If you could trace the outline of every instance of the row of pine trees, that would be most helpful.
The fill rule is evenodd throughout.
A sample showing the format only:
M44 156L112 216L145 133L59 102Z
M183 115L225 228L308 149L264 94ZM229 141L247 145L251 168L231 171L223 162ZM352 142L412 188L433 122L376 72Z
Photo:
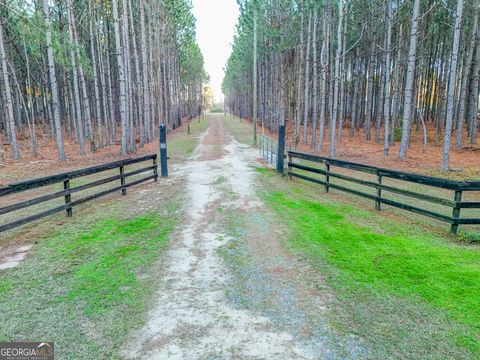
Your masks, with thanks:
M322 150L328 139L330 156L335 157L335 150L345 136L365 136L366 140L383 144L385 157L397 135L401 134L399 157L405 159L409 150L412 129L425 132L432 128L443 141L443 169L448 170L450 149L453 142L459 150L468 142L473 144L477 142L478 122L477 118L480 77L480 1L473 0L241 0L240 5L241 13L233 46L233 52L227 64L223 88L228 108L236 115L250 118L255 104L256 114L266 127L276 131L279 123L292 120L294 131L294 144L301 142ZM256 51L259 59L253 71L253 55ZM259 92L254 105L254 91ZM255 33L257 38L253 48Z
M2 110L0 114L0 129L10 145L14 159L20 159L21 153L17 134L29 137L32 153L39 151L37 137L46 134L55 139L59 160L65 160L64 137L73 138L81 154L85 155L89 146L92 150L120 142L122 155L133 151L156 138L158 123L166 123L170 129L177 127L183 118L191 118L201 113L202 95L202 84L206 79L201 52L196 42L195 23L189 0L107 0L103 1L89 0L0 0L0 99ZM0 154L4 152L0 141Z

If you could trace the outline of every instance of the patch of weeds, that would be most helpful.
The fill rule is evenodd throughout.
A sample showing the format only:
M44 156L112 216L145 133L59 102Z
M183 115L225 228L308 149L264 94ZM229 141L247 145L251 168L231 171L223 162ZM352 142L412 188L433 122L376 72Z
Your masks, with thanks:
M379 216L354 207L341 204L320 203L301 191L295 192L290 187L297 187L296 183L290 183L287 189L263 176L264 190L260 194L268 205L290 230L289 246L297 253L310 259L312 265L325 275L330 286L338 293L341 321L345 322L369 343L374 352L382 353L382 348L389 349L386 357L430 357L432 353L445 358L474 358L480 354L480 281L480 253L476 247L461 247L421 229L412 229L405 225L383 219ZM388 234L380 233L376 227L368 224L376 219L380 227L387 227L391 229ZM382 321L375 310L380 308L385 309ZM418 339L422 339L427 344L422 346Z
M11 280L7 278L0 278L0 294L7 292L12 289L13 285Z
M213 185L220 185L225 183L226 181L227 183L227 178L224 176L222 175L215 179L215 182L214 180Z
M480 245L480 233L479 231L469 230L462 230L457 234L456 241L472 244Z
M228 190L225 194L229 200L235 200L239 198L239 196L235 191L231 190L229 192Z
M270 177L274 177L275 175L275 171L272 169L267 168L263 167L255 167L255 171L265 176Z

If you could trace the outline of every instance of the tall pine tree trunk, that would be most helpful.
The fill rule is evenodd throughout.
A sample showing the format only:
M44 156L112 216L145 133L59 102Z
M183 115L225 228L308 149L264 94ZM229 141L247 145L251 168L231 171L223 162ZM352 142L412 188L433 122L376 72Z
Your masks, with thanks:
M51 96L54 124L55 128L57 151L58 161L65 161L66 157L63 146L62 131L60 115L60 107L56 74L53 50L52 44L51 27L48 4L48 0L43 0L43 9L46 29L45 33L46 41L47 54L48 68L51 91Z
M312 93L313 91L312 106L312 123L311 146L314 147L316 146L316 132L317 126L318 92L317 93L318 87L318 81L317 70L318 66L317 61L317 43L316 39L317 29L318 9L315 8L313 18L313 31L312 42L313 60L312 64L313 68L313 72L312 76L313 86Z
M317 148L321 150L322 149L325 136L326 112L326 107L327 103L326 99L327 95L327 73L328 63L329 31L329 26L327 26L327 17L325 11L323 14L323 32L324 36L320 55L321 69L321 79L320 102L320 118L319 133L318 144Z
M84 138L84 129L82 117L82 111L80 101L80 94L78 80L78 72L77 61L75 51L73 48L70 51L70 58L72 66L73 93L75 105L75 118L77 122L78 139L80 144L80 152L82 156L86 155L85 143ZM75 43L74 39L73 24L73 17L71 9L72 5L71 0L67 0L67 14L69 33L69 39L71 44Z
M410 35L409 50L407 61L407 68L404 103L402 126L402 135L399 153L399 158L402 159L406 158L410 140L411 119L412 113L412 105L414 89L414 81L418 33L418 26L420 18L420 0L414 0Z
M339 110L338 108L339 104L339 93L340 71L340 60L342 48L342 38L343 16L344 16L343 9L343 0L339 0L339 18L337 26L337 46L335 60L334 90L333 97L333 115L331 119L330 130L330 157L333 158L335 157L335 134L337 118Z
M472 144L476 144L477 140L477 128L478 106L479 97L480 81L480 20L477 24L477 38L475 56L472 66L473 70L472 73L473 73L470 90L469 109L467 116L467 122L470 128L470 140ZM477 17L480 17L480 11L477 11Z
M95 114L97 122L97 134L98 140L97 147L103 147L102 119L101 107L100 98L99 83L97 67L97 62L95 50L95 40L93 28L93 24L94 18L92 8L92 0L89 0L89 34L91 57L93 73L93 77Z
M19 148L17 143L16 130L14 119L13 105L12 98L12 92L9 79L5 46L4 47L3 27L2 20L0 20L0 61L2 66L3 84L3 90L1 95L5 96L4 97L4 107L6 118L7 132L9 136L11 144L12 149L12 153L15 160L20 160L20 153Z
M146 134L147 142L152 141L152 133L150 117L150 93L148 77L148 68L147 49L145 29L145 23L144 4L140 2L140 21L141 43L142 71L142 78L143 100L143 116L146 128Z
M128 138L127 129L128 131L127 122L128 122L127 115L126 93L125 66L123 55L124 51L122 47L120 30L119 25L118 5L116 0L112 0L112 9L114 25L115 43L118 72L119 88L119 110L121 122L121 151L122 155L126 155L128 151Z
M442 171L447 171L449 167L449 160L453 120L454 112L455 94L457 75L457 69L458 53L460 42L460 33L464 1L462 0L458 0L455 21L454 33L451 57L447 101L447 110L445 126L445 131L443 148Z
M387 19L387 31L386 35L385 58L384 62L385 72L384 78L385 80L385 85L384 114L384 156L388 155L389 148L390 114L391 90L391 69L390 71L391 63L391 43L393 18L392 1L394 0L387 0L387 9L386 13Z
M310 56L311 36L312 14L313 13L309 12L308 22L308 26L307 31L308 31L307 40L306 56L305 63L305 69L304 92L304 108L303 131L303 143L307 145L308 139L307 140L308 127L308 118L310 114L309 107L309 100L310 78L310 73L309 75L310 67Z
M302 88L303 80L302 82L303 72L304 50L304 4L303 0L302 1L300 7L301 17L300 40L298 55L299 54L297 61L298 61L297 72L297 91L295 115L294 134L294 142L295 148L298 144L299 134L300 125L302 116L301 112L302 92Z

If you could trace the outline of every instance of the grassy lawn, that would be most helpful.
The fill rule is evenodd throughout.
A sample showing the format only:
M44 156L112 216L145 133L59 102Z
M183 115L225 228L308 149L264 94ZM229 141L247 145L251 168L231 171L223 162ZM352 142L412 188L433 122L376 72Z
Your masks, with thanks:
M167 152L171 162L175 163L183 161L187 158L192 155L198 144L198 140L201 134L208 128L209 122L209 117L199 119L197 118L190 121L190 134L188 134L188 129L186 127L176 131L171 138L167 139Z
M116 193L101 200L97 200L75 208L73 218L66 218L61 213L0 235L0 247L6 247L30 244L33 248L17 268L0 271L0 309L2 313L0 324L0 341L54 341L58 359L109 359L122 358L121 348L130 332L144 323L148 307L159 280L158 263L168 243L169 236L179 219L182 196L178 196L181 184L163 183L160 178L158 184L149 182L129 189L126 198ZM191 155L198 142L200 133L208 127L208 120L192 121L190 134L178 132L168 139L169 152L173 162L179 162ZM102 178L114 174L109 172L97 176ZM56 205L47 203L42 205L44 209ZM87 179L78 179L77 186ZM31 212L38 212L39 208L32 208ZM78 198L88 194L82 192ZM91 191L101 191L97 188Z
M237 141L241 143L247 144L253 147L253 128L245 119L241 119L237 117L230 115L225 116L225 124L228 130ZM259 137L261 133L261 127L257 127L257 136Z
M393 221L373 212L340 202L331 195L322 195L322 187L276 177L270 170L259 169L261 183L259 194L289 232L286 246L309 261L326 279L337 299L332 315L332 323L345 332L352 332L362 337L370 349L373 358L478 358L480 353L480 249L476 246L468 246L454 243L451 238L438 236L419 227L413 227Z
M79 359L120 358L120 348L129 330L141 324L156 280L154 263L159 257L168 240L168 236L176 222L174 214L175 206L171 205L163 214L153 212L126 218L106 207L104 219L98 219L98 214L90 215L84 213L82 217L43 238L23 263L17 268L2 272L0 279L0 300L2 312L0 340L31 341L36 340L55 341L57 357L64 359Z

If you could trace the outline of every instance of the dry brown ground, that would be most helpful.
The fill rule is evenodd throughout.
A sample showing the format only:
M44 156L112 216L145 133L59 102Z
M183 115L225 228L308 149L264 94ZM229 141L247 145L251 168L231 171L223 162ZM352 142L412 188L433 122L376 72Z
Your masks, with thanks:
M427 150L423 153L423 130L416 131L415 126L412 130L412 137L411 146L408 152L408 157L405 161L398 158L399 142L395 143L390 149L388 157L384 157L383 150L383 135L378 143L373 142L373 129L371 141L366 141L363 129L355 133L353 138L349 138L349 127L344 127L343 132L342 142L336 145L336 158L351 161L398 170L402 170L430 175L439 175L442 158L443 134L438 134L434 128L427 128ZM451 176L468 180L480 179L480 144L472 145L465 136L463 149L459 151L452 145L450 156L450 169L463 170L452 174L442 174L442 176ZM301 142L297 147L298 151L313 153L323 156L329 156L329 129L326 128L324 145L322 150L312 149L312 147ZM287 125L287 148L293 148L293 123L289 121ZM277 134L265 128L266 135L276 138ZM311 139L311 128L308 132L308 139ZM302 127L299 134L303 134Z
M87 155L83 158L79 153L79 145L64 136L64 145L68 160L60 166L56 159L56 151L55 142L48 136L38 136L38 154L35 158L31 152L29 138L19 134L19 144L23 159L16 161L12 159L10 146L0 139L7 159L0 163L0 187L19 180L27 179L114 161L129 157L120 155L120 147L119 143L105 147L92 153L87 145ZM398 159L399 143L395 143L391 148L388 157L383 156L383 137L378 144L373 141L366 141L364 131L360 130L353 138L348 137L349 129L344 127L342 142L336 146L336 157L340 159L369 164L376 166L431 175L438 175L442 158L442 135L437 133L433 128L428 128L427 151L422 152L423 132L412 129L412 143L406 160ZM459 151L452 146L450 158L450 168L463 171L440 175L469 180L480 179L480 144L472 145L466 137L463 149ZM302 143L297 146L297 150L327 156L329 155L329 130L327 127L324 148L320 151ZM158 147L158 139L141 148L137 147L136 156L157 152ZM293 148L293 122L287 122L287 148ZM184 131L188 124L184 120L183 125L173 131L168 137L178 131ZM276 138L277 134L267 129L260 129L267 135ZM211 134L207 136L224 136L224 134ZM311 129L309 129L307 138L311 139ZM220 129L215 126L211 129ZM301 135L304 129L300 129Z
M210 118L210 125L207 131L203 137L201 142L202 146L199 151L198 160L202 161L218 159L222 157L226 154L224 147L230 141L230 137L226 129L223 125L224 118L220 115L212 114Z
M55 141L48 136L37 135L38 148L37 157L33 155L30 145L30 139L20 134L18 140L21 153L21 158L18 162L13 159L10 146L4 138L0 136L0 141L6 156L5 162L0 160L0 187L4 186L16 181L22 180L64 172L119 160L135 156L139 156L158 152L159 145L158 138L140 148L137 142L137 149L136 153L125 156L120 155L120 144L119 140L120 128L117 132L117 143L107 147L99 148L93 153L86 142L86 156L80 156L80 147L64 134L64 147L67 158L66 162L59 164L57 160L57 154ZM174 133L185 131L188 123L185 119L182 125L171 132L167 136L167 141Z

